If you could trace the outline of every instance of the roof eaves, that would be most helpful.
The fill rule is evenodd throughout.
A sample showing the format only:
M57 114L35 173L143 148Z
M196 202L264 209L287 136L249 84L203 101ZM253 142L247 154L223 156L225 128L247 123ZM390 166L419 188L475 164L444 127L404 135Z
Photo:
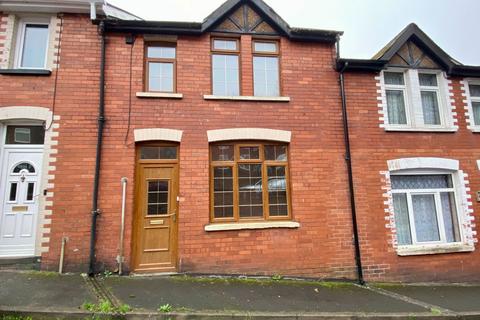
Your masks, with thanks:
M382 70L388 62L387 60L367 59L356 59L342 58L337 60L336 67L336 71L346 71L369 72L378 72Z

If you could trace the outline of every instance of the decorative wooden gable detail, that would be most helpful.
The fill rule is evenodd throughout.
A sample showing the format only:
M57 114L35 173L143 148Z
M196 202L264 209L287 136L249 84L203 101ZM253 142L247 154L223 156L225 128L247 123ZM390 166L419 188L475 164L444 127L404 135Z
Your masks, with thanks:
M412 41L408 41L397 51L389 61L389 65L394 66L399 66L413 68L418 68L437 69L441 67L435 62L424 52L416 45Z
M213 31L220 32L249 33L260 34L267 34L272 35L277 33L257 12L247 5L242 5L229 16L224 19Z

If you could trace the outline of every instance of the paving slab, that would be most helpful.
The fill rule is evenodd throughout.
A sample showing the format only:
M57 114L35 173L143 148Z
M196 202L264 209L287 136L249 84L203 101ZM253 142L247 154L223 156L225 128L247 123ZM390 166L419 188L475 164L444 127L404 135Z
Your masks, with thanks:
M4 306L12 308L42 308L46 310L51 310L69 308L78 308L85 302L95 302L96 298L86 285L84 279L79 275L60 275L56 273L31 271L27 272L16 272L2 271L0 274L0 306Z
M480 285L397 285L377 285L382 289L406 296L415 299L445 308L457 312L471 312L480 313Z
M197 310L259 312L297 312L301 313L318 312L393 313L398 312L405 313L426 312L425 308L385 296L357 286L353 284L287 281L275 281L223 279L180 277L111 277L103 280L105 284L117 298L136 309L157 310L161 305L170 304L174 310Z

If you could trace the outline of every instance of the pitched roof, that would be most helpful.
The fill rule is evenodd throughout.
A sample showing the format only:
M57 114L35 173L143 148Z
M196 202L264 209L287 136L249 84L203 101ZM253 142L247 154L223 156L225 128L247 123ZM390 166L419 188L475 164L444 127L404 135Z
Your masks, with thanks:
M438 63L449 75L457 76L480 77L480 66L468 66L464 65L450 56L441 48L425 33L413 22L406 27L374 56L370 59L337 59L337 70L362 71L368 71L377 72L385 68L388 63L394 56L407 42L411 41Z
M390 60L407 41L411 40L422 49L433 57L437 62L449 69L455 65L461 65L461 63L451 57L442 49L414 23L411 23L406 27L393 39L375 55L372 59L379 60Z
M285 21L269 6L262 0L227 0L200 23L196 22L176 22L154 21L113 21L109 20L105 21L106 31L123 32L152 33L185 34L200 34L211 31L242 5L246 5L250 6L281 35L289 38L293 40L303 41L336 42L343 32L317 29L293 28Z

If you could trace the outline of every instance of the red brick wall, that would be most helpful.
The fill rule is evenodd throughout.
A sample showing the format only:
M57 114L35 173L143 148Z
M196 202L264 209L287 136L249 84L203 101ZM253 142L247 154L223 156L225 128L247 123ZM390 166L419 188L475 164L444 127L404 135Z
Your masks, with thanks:
M478 136L466 128L464 105L458 78L452 79L453 90L459 128L457 133L394 132L386 132L380 125L378 110L377 89L374 73L350 73L346 77L347 100L351 130L352 156L361 244L366 279L380 281L471 281L480 279L480 273L478 267L480 263L480 254L478 250L471 253L455 253L399 257L390 243L391 238L391 230L386 228L385 213L383 182L379 171L388 171L387 160L408 157L436 157L456 159L460 161L460 169L469 175L471 194L480 189L480 173L477 167L476 160L480 159L480 146L478 142ZM479 219L480 205L473 200L475 220Z
M108 35L106 91L107 119L102 166L100 204L102 214L99 221L98 260L105 263L108 268L114 268L118 248L121 198L120 178L124 176L128 178L127 227L125 243L128 266L130 255L134 175L134 149L133 129L157 127L183 130L183 138L180 147L180 194L183 199L179 209L179 255L181 271L207 273L280 274L342 278L355 277L350 217L343 150L340 101L337 74L333 69L334 57L333 45L297 43L282 40L282 76L283 94L292 98L290 103L206 101L202 94L210 94L210 39L208 35L197 37L179 37L177 45L178 67L178 91L184 95L183 100L151 99L137 99L134 92L142 91L143 65L143 41L138 37L133 49L132 88L132 110L130 134L124 144L128 119L130 46L125 44L124 36ZM255 127L291 130L293 135L290 154L293 217L302 225L298 230L279 229L273 230L231 231L208 233L204 231L204 226L209 223L209 174L207 130L231 127ZM242 85L244 96L253 94L250 37L245 35L242 39Z

